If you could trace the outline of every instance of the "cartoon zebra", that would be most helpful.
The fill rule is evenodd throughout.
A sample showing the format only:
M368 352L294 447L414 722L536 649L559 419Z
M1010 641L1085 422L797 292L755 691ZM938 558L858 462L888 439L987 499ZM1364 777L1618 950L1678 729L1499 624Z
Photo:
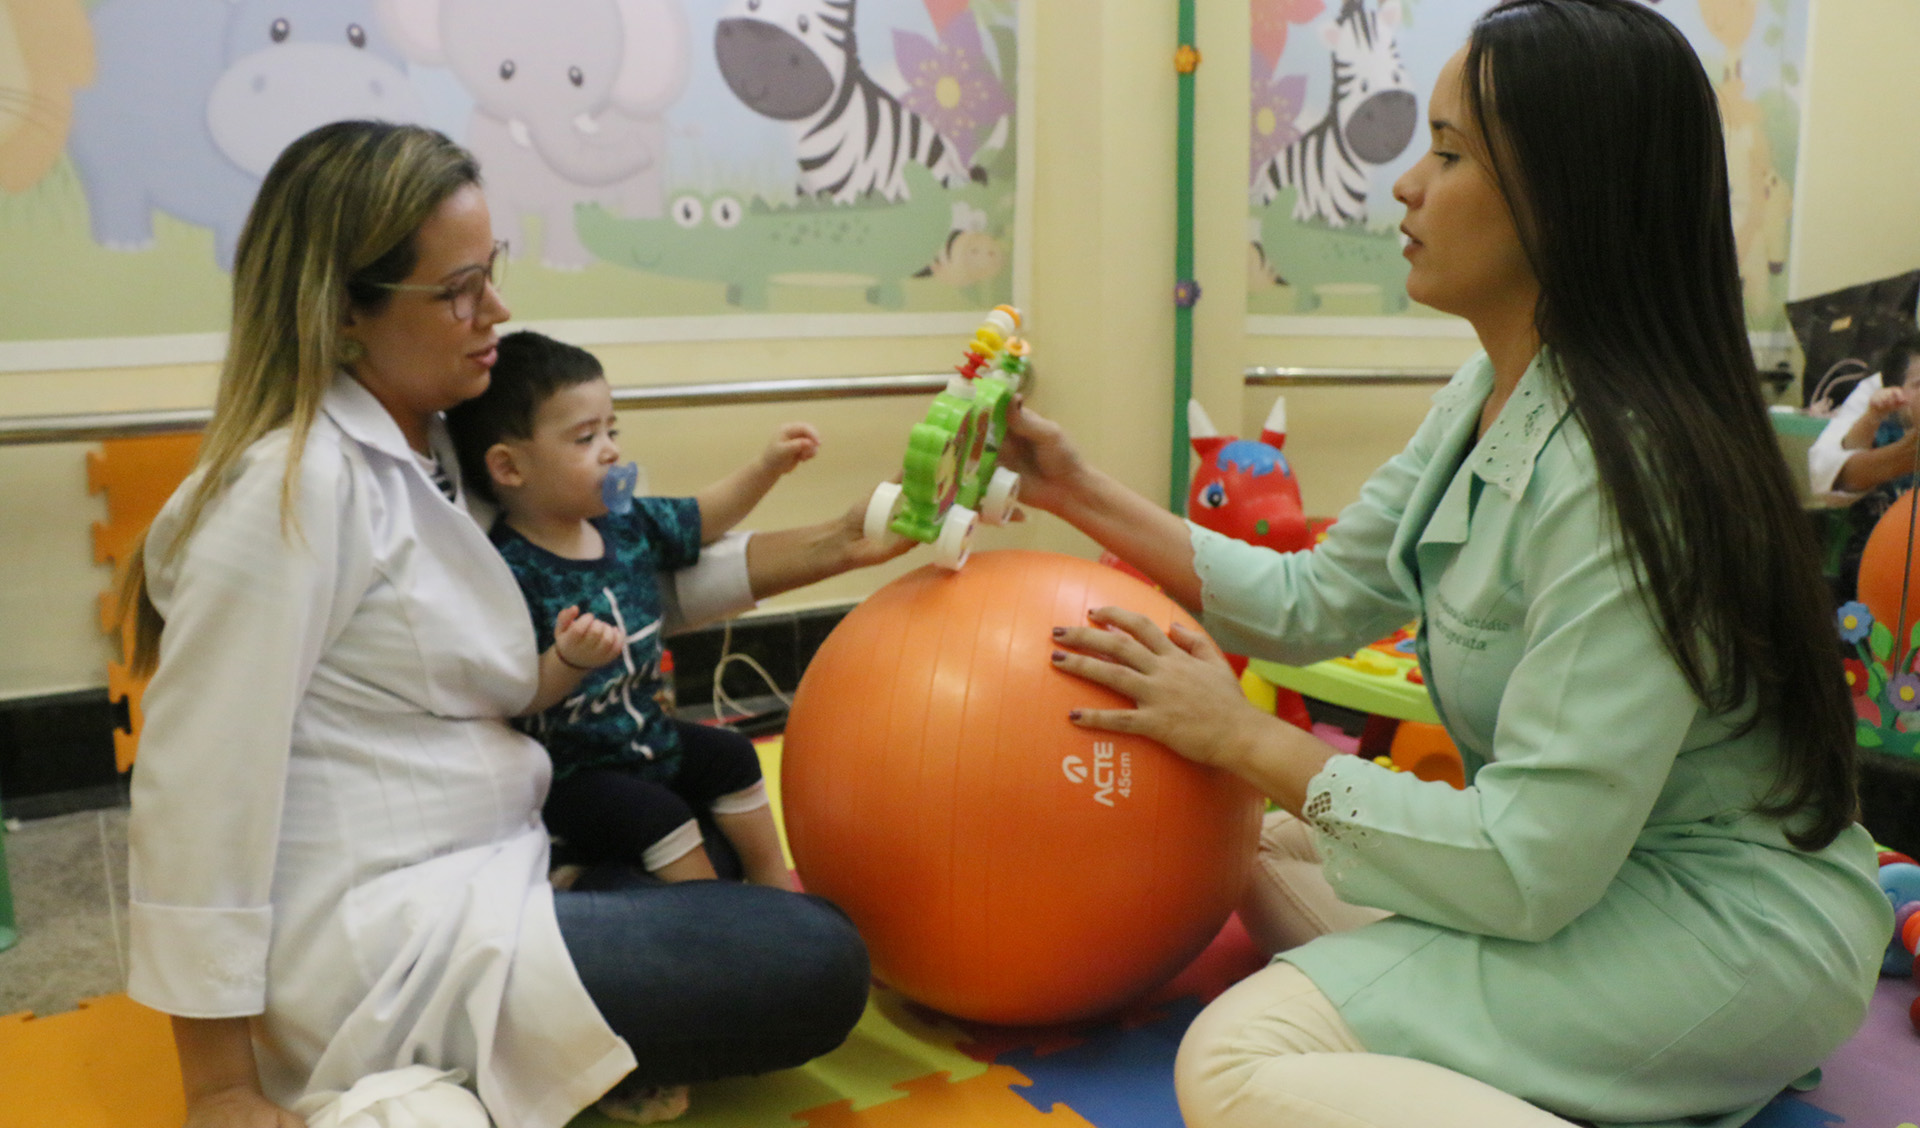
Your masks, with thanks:
M1365 221L1369 168L1394 159L1406 148L1417 126L1418 108L1393 37L1401 15L1397 0L1386 0L1373 12L1360 0L1344 0L1337 18L1321 32L1331 49L1332 99L1324 118L1255 172L1251 188L1255 205L1264 207L1289 185L1298 189L1292 215L1296 220L1319 219L1336 228Z
M859 62L854 26L856 0L736 0L735 13L717 21L714 45L720 70L729 87L748 107L767 117L791 123L798 137L799 195L828 195L837 203L847 203L875 190L890 202L909 195L901 170L908 160L920 161L947 188L986 178L983 170L969 169L952 146L927 122L869 76Z

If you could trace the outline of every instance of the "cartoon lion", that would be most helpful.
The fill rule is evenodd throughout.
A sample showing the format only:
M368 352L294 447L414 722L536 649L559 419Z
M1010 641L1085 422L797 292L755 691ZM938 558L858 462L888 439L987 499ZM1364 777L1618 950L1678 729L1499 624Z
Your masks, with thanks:
M0 190L23 192L38 182L57 163L66 145L74 90L92 83L94 72L93 38L82 0L0 0Z

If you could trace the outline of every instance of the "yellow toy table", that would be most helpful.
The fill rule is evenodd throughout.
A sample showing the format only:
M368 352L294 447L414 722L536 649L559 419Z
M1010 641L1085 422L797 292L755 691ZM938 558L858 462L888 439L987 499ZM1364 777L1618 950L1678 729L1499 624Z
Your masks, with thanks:
M1354 656L1331 659L1302 667L1255 659L1249 661L1248 668L1270 683L1328 703L1371 715L1437 725L1439 718L1419 674L1418 663L1411 650L1409 633L1401 632L1392 637L1361 649Z
M1247 675L1312 698L1374 717L1399 722L1391 738L1390 765L1423 779L1442 780L1457 788L1464 786L1464 773L1458 753L1446 736L1420 674L1409 630L1404 630L1353 654L1300 667L1257 659L1248 660Z

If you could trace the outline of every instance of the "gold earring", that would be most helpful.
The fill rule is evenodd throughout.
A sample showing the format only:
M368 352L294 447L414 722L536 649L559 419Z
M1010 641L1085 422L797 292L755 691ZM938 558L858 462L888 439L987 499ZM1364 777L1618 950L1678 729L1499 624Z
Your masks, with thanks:
M338 348L339 359L343 364L352 365L357 363L364 359L365 355L364 347L356 340L349 338L343 338L340 342Z

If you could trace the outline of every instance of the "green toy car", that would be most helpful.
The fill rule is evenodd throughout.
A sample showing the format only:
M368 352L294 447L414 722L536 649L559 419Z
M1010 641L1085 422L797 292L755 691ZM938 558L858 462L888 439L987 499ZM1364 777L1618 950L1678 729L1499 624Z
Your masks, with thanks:
M1014 394L1023 387L1029 368L1027 342L1016 334L1022 319L1016 308L1002 304L990 312L969 343L965 360L910 434L901 483L885 482L876 487L867 507L864 532L872 540L895 534L934 545L936 564L952 569L962 567L970 551L973 533L981 521L997 526L1011 517L1018 492L1018 475L996 465Z

